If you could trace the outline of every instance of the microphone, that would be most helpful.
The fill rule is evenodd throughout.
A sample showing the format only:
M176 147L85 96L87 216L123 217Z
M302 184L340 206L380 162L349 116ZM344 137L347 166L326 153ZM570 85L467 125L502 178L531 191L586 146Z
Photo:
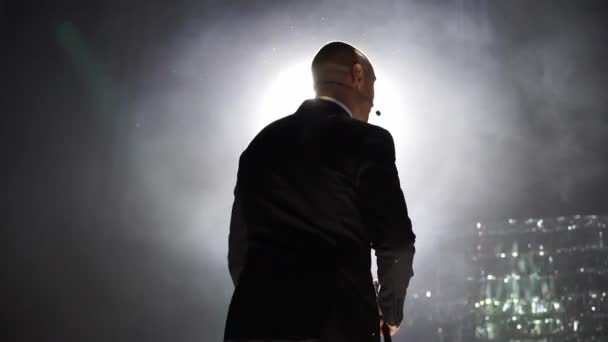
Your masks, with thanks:
M324 81L323 84L333 84L345 87L350 88L352 89L353 87L341 82L333 81ZM378 110L374 113L378 116L382 115L380 114L382 113ZM364 98L369 101L372 102L371 98L366 96Z

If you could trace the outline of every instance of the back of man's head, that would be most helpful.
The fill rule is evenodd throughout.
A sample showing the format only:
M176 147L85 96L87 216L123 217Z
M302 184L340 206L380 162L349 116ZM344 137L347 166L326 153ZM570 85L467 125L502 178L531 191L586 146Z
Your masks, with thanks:
M366 56L358 49L344 42L331 42L322 47L317 53L313 59L311 68L312 70L315 89L319 86L326 84L339 83L339 81L349 74L355 64L361 64L365 72L371 77L375 77L370 63Z

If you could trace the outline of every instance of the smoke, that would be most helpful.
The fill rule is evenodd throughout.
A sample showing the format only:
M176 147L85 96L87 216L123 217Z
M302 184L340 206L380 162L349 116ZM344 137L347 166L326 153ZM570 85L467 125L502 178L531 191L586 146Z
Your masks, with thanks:
M219 273L225 270L229 216L239 154L262 126L295 110L263 114L267 122L260 121L260 98L274 95L262 93L279 73L296 61L309 60L320 46L331 40L347 40L367 53L378 72L378 88L391 94L390 99L376 91L382 115L371 122L388 128L395 137L400 175L419 242L418 270L413 287L431 288L422 265L428 263L439 240L454 238L467 231L475 220L563 214L562 210L586 210L573 196L577 188L602 180L607 165L588 146L601 146L607 127L601 114L605 107L601 84L605 79L593 75L600 59L593 43L597 28L563 6L550 16L539 6L527 12L518 7L478 1L433 2L399 2L367 5L364 9L339 1L308 4L283 4L272 8L253 3L218 9L205 17L185 16L170 48L173 54L153 71L159 74L148 81L156 86L138 100L139 112L151 121L158 120L156 128L145 133L132 146L134 166L141 176L153 209L162 211L169 230L158 237L168 246L202 263L216 265ZM212 307L225 307L227 298L213 298ZM227 276L217 275L227 287Z
M303 61L309 61L322 45L333 40L344 40L364 50L377 70L376 106L383 114L369 120L388 129L395 137L399 175L419 242L411 293L430 291L439 297L433 266L450 259L439 250L464 251L470 242L463 238L478 220L607 212L608 160L604 151L608 142L606 36L600 2L524 1L499 2L478 0L357 2L339 1L285 1L271 5L261 1L181 1L169 6L161 3L100 5L87 11L59 6L26 16L25 22L36 23L47 15L44 25L22 32L15 49L27 57L20 69L22 78L13 88L26 88L38 101L23 101L26 114L40 112L49 134L38 121L28 126L46 154L22 165L35 166L34 179L11 185L23 203L30 198L18 190L20 184L43 185L37 205L44 214L32 220L38 228L17 233L11 252L24 258L33 275L16 275L12 284L28 283L32 298L21 294L23 313L42 302L62 313L41 326L42 331L89 340L170 340L220 340L232 288L226 265L228 226L239 155L261 127L295 110L306 94L282 94L281 105L268 112L267 105L281 73ZM68 26L89 47L104 81L99 87L115 87L113 102L101 110L94 108L63 49L46 41L48 26L72 20ZM465 266L459 263L449 270L453 287L464 286ZM65 269L51 268L55 277L45 293L42 285L50 263L66 265ZM69 66L54 70L34 57L40 54ZM47 193L58 193L72 185L67 204L52 200ZM70 316L88 328L85 338L70 329ZM84 304L94 308L89 315L79 315ZM35 41L47 42L40 49L27 44ZM71 167L68 173L56 165L60 161ZM26 251L40 245L38 254L31 256ZM104 317L109 330L95 323ZM37 151L34 142L25 151ZM58 116L48 116L48 107Z

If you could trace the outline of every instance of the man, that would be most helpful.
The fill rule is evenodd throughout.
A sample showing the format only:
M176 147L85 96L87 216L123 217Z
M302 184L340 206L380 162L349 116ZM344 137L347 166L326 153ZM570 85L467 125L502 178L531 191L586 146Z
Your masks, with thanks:
M236 287L229 309L225 330L224 341L379 341L382 319L389 325L392 335L398 330L403 318L403 305L412 270L415 240L395 165L395 152L392 136L384 129L367 123L370 111L373 106L375 73L367 57L356 48L341 42L332 42L321 48L311 63L317 98L305 101L295 113L269 124L256 136L240 157L230 229L228 261L231 277ZM370 270L371 262L370 247L376 251L380 289L377 299Z

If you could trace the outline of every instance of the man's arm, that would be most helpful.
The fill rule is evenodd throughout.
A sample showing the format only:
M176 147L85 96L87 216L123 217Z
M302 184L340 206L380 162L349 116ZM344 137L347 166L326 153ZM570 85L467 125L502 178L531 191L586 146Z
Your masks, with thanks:
M384 321L393 326L398 326L403 319L403 306L410 279L413 275L413 264L415 235L412 230L412 226L396 169L394 143L392 137L388 131L378 128L378 132L364 141L363 152L366 158L359 171L359 189L362 214L366 225L373 232L372 247L376 253L380 288L378 296L378 303L382 312Z
M235 199L233 204L230 224L228 257L228 267L234 285L236 286L238 280L244 266L247 250L247 232L245 222L242 214L242 210L240 201L240 197L235 189Z

